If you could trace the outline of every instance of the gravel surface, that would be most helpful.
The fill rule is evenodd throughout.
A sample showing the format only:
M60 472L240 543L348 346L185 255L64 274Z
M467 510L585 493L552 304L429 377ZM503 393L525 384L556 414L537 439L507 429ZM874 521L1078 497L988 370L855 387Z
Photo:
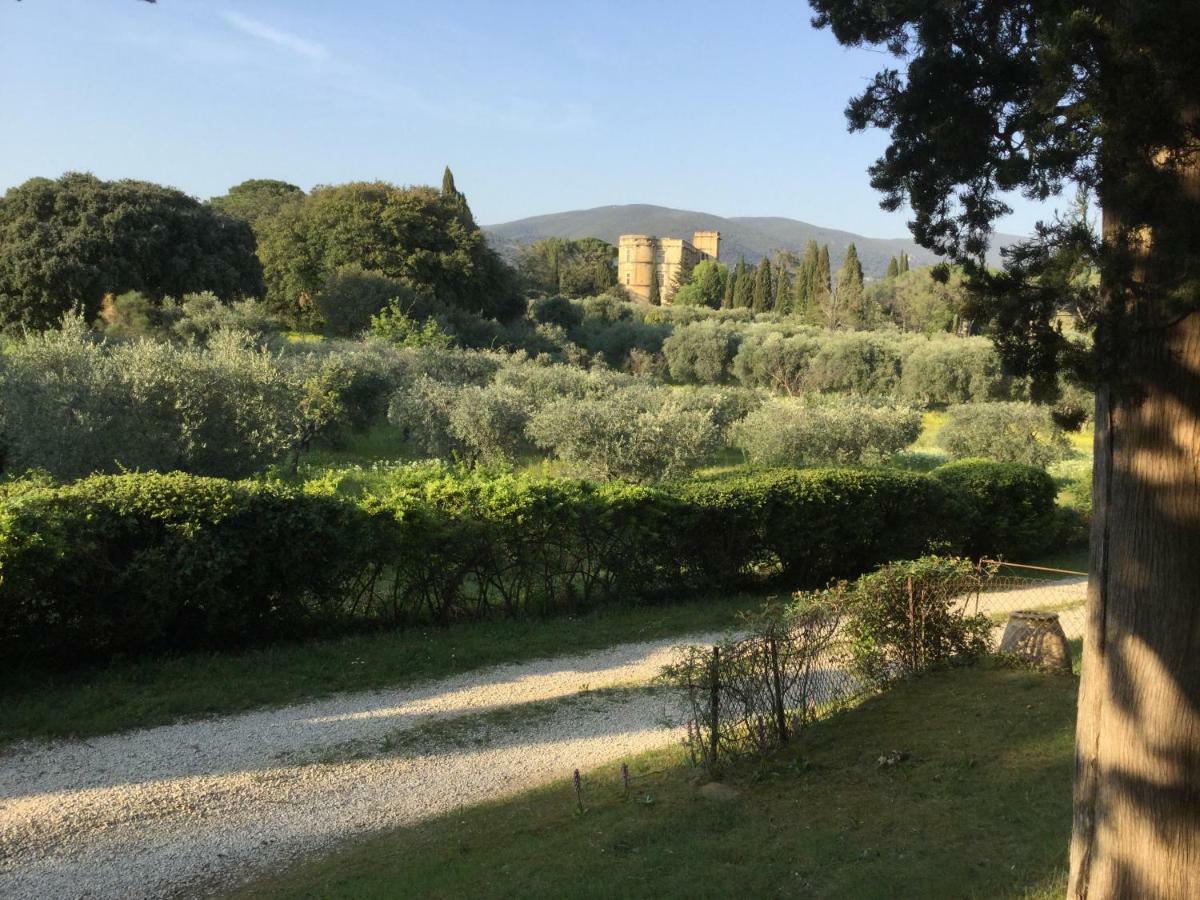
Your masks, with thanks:
M340 696L301 705L171 725L81 741L18 744L0 755L0 898L130 898L206 893L296 856L364 832L411 823L466 805L505 795L666 744L674 738L666 695L642 688L671 657L671 648L684 641L710 642L715 634L625 645L583 655L502 666L412 688Z

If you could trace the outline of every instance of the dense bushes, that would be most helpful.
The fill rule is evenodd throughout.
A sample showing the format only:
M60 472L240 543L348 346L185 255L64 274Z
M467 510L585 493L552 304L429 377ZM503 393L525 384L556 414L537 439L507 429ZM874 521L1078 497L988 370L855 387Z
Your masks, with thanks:
M909 561L894 562L858 579L849 593L847 633L852 642L853 673L869 685L877 686L933 668L974 661L988 651L992 624L985 614L967 615L965 600L980 589L981 575L969 559L929 556Z
M1057 489L1053 479L1043 469L1014 463L1001 463L983 460L962 460L939 467L932 474L933 479L946 489L960 510L956 532L962 551L972 556L1001 553L1018 559L1045 549L1056 535L1055 500Z
M891 470L781 469L693 480L678 485L674 491L694 510L687 541L710 583L729 586L755 572L778 572L789 585L811 587L832 578L854 575L888 560L918 556L931 544L956 543L955 506L946 491L928 476Z
M1049 407L1017 402L972 403L953 407L947 413L947 420L938 437L938 442L954 458L980 457L1007 462L1043 467L1069 456L1070 446L1062 430L1054 420Z
M830 577L852 576L890 559L917 556L932 544L956 543L965 509L975 525L976 552L1015 552L1001 540L1029 538L1027 531L987 521L1012 506L1039 522L1053 515L1053 497L1015 467L981 468L960 482L901 472L833 470L771 471L676 484L666 489L509 475L457 472L425 466L393 470L380 480L343 479L330 472L301 490L172 474L100 476L57 487L35 482L10 483L0 495L0 660L11 666L33 661L60 665L172 649L236 645L321 631L590 608L613 599L636 600L731 588L766 578L794 587L819 585Z
M920 435L921 417L914 409L852 400L829 402L774 400L748 415L735 427L734 440L751 463L774 466L881 463L910 444Z
M200 647L228 647L264 639L298 635L331 626L343 614L347 596L371 558L370 522L345 502L271 486L176 474L99 476L61 487L17 483L5 489L0 536L0 657L14 665L27 658L66 666L89 659Z
M307 375L286 372L244 332L219 332L206 347L189 347L143 340L107 347L92 340L80 319L68 319L61 330L33 336L12 346L1 362L0 401L9 469L41 468L62 479L125 469L187 470L195 473L237 477L254 471L279 458L300 439L309 407L304 406Z

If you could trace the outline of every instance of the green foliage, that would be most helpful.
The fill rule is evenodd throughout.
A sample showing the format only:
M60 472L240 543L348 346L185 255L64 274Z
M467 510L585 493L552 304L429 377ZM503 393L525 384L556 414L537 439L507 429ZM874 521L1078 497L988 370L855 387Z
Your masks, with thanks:
M774 308L773 279L769 260L765 256L760 262L755 272L751 306L754 312L764 312Z
M369 317L370 335L399 347L444 349L452 344L451 338L443 332L436 321L431 318L420 324L406 312L398 299L391 299L376 313Z
M949 408L946 422L938 436L938 443L954 458L980 457L1003 462L1014 462L1043 468L1070 455L1070 446L1062 430L1055 422L1048 407L1018 402L993 402L961 405Z
M545 293L575 298L598 296L617 284L617 248L597 238L569 239L547 238L521 248L517 270L529 287Z
M302 306L319 293L330 275L343 266L354 266L405 282L417 295L428 294L441 306L455 307L497 318L510 318L523 309L512 273L488 246L460 195L448 195L429 187L400 188L383 182L355 183L316 189L300 202L287 204L262 225L259 246L270 303L283 314L297 319Z
M829 464L846 465L879 464L909 445L920 435L922 416L913 408L884 405L849 399L822 401L772 400L745 417L735 428L734 441L743 451L750 463L769 466L799 466Z
M704 321L676 327L661 346L672 379L678 382L692 382L719 384L728 380L731 364L738 347L738 335L735 330L712 321Z
M820 341L815 335L804 333L789 336L779 330L763 331L748 332L739 345L732 366L733 373L742 384L748 387L766 388L776 393L792 396L802 392L806 384L810 363L820 347Z
M851 592L847 632L853 643L853 672L868 684L882 686L892 681L934 668L973 662L985 654L990 646L992 624L986 615L966 615L966 599L979 589L980 575L968 559L928 556L910 561L892 563L858 579Z
M410 310L415 302L414 292L403 280L386 276L381 273L365 270L360 266L354 264L340 267L326 277L315 299L315 307L327 336L352 337L360 334L371 326L372 319L392 302L405 311Z
M0 523L0 655L9 669L29 661L66 667L97 659L183 649L225 647L317 632L346 616L351 583L371 558L372 544L367 520L347 503L273 486L175 474L103 475L64 486L10 485L3 496Z
M893 393L900 379L902 358L897 340L885 334L858 332L828 335L810 363L809 386L812 390L866 396L887 396Z
M720 430L708 409L688 408L657 391L627 389L609 397L555 401L537 411L530 420L528 434L535 444L551 452L586 476L604 479L619 478L637 482L654 482L682 475L712 454L719 447Z
M244 332L218 332L207 346L181 346L144 340L111 345L94 341L79 319L67 319L62 330L33 335L11 345L4 359L0 398L9 466L14 469L41 468L62 479L125 469L179 470L235 477L250 473L279 458L296 440L303 426L302 379L286 372Z
M1016 517L1053 516L1053 493L1032 492L1019 467L982 468L951 479L886 470L775 470L675 483L668 490L425 466L325 472L299 489L174 474L101 475L58 487L41 480L10 481L0 492L0 657L8 668L32 662L70 667L91 660L212 646L228 647L346 629L586 610L616 600L652 600L701 588L707 591L770 578L790 587L809 587L861 573L883 562L920 555L931 543L954 542L968 523L977 551L997 554L1022 535Z
M672 297L672 304L679 306L705 306L716 309L721 307L726 296L730 274L728 269L723 263L706 258L696 265Z
M966 459L950 463L935 470L931 477L946 489L960 508L956 533L960 549L969 556L1002 555L1016 559L1030 558L1048 548L1056 538L1055 501L1057 490L1052 478L1040 468L1018 464Z
M997 399L1007 394L1007 380L1003 376L999 357L990 341L983 338L949 338L918 343L904 356L898 394L904 400L924 406L960 404Z
M179 297L192 292L211 291L224 298L262 295L263 271L255 255L255 238L247 224L227 217L174 189L139 181L104 182L89 174L69 173L56 180L37 177L7 191L0 200L0 326L48 327L79 305L86 320L95 319L105 295L139 291L156 303L166 296Z
M211 198L207 204L222 214L245 222L255 229L278 212L282 206L301 199L305 194L300 188L287 182L271 179L250 179L232 187L225 195Z
M827 324L830 328L845 325L858 328L869 327L874 321L874 309L869 307L866 302L867 298L864 289L862 266L858 259L855 245L850 242L842 265L838 273L836 290L833 296L837 302L828 305Z

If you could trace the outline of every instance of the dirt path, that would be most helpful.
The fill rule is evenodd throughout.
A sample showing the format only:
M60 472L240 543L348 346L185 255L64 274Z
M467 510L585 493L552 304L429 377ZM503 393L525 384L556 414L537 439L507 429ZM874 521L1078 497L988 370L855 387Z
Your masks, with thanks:
M503 666L409 689L340 696L307 704L155 728L82 741L20 744L0 756L0 896L7 898L132 898L199 892L358 833L415 822L461 806L509 794L584 769L615 761L672 741L667 696L643 687L671 657L670 648L684 641L711 641L712 634L622 646L578 656Z

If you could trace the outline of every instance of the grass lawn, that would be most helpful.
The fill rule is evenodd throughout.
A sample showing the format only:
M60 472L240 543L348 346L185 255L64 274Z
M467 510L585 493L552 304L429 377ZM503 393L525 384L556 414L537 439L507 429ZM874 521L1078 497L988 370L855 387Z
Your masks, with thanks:
M583 616L514 621L497 621L347 637L236 653L191 654L60 676L29 672L10 678L0 690L0 744L27 737L90 736L195 717L290 703L333 693L398 686L496 664L575 653L614 645L735 626L738 611L759 608L765 597L746 595L659 606L611 607Z
M1076 678L983 667L938 673L912 681L814 726L797 745L765 763L745 765L726 777L738 793L732 800L712 801L700 796L695 771L680 764L680 750L668 749L629 761L635 780L630 797L624 797L616 770L585 774L585 811L578 815L568 780L511 799L468 809L416 826L373 837L244 887L236 896L245 898L522 897L825 897L1018 898L1062 896L1065 888L1071 788ZM901 751L896 765L879 764L892 751Z

